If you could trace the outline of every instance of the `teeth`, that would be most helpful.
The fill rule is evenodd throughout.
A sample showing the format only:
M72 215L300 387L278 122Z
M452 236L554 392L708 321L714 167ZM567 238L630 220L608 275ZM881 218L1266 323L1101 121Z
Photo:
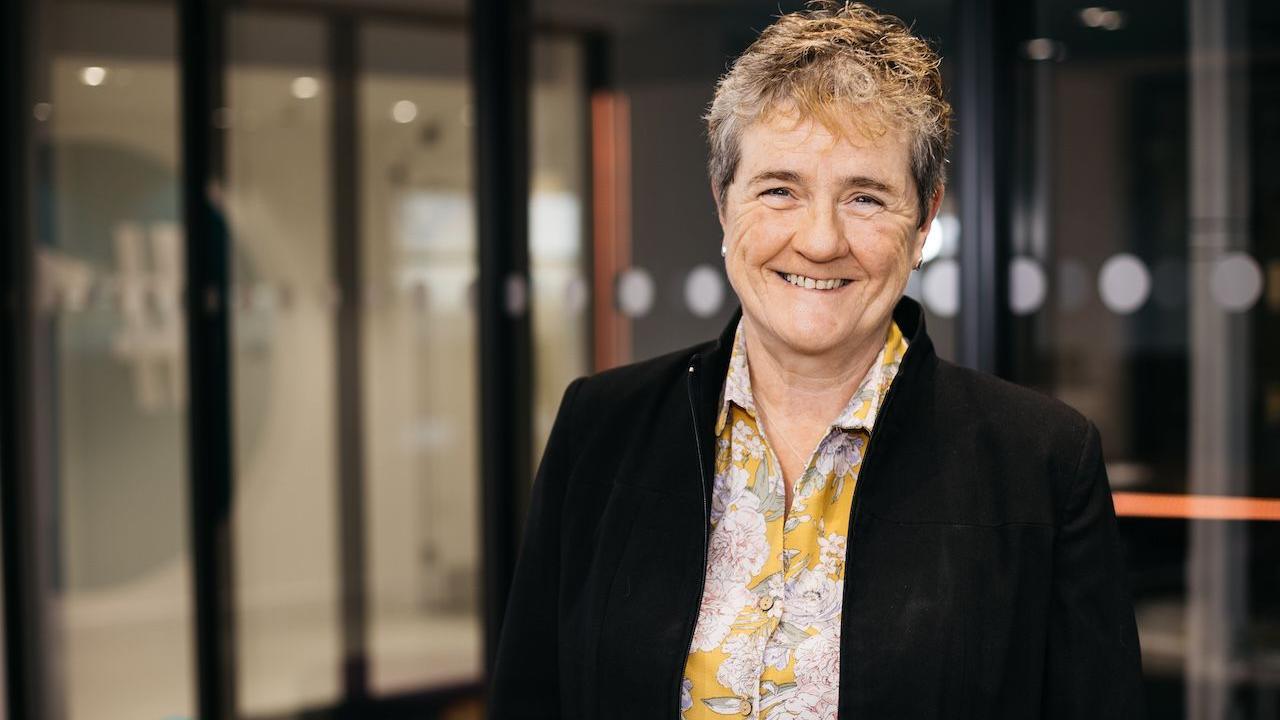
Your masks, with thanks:
M796 274L785 274L785 279L792 284L802 288L825 290L834 289L847 284L846 280L836 278L819 280Z

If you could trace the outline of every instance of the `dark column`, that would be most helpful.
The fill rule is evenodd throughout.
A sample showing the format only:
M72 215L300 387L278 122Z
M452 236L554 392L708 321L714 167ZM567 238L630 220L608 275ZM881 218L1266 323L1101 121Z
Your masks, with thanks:
M483 502L483 548L486 667L491 669L517 551L517 527L523 514L530 483L531 372L528 251L529 149L529 65L531 61L531 32L528 0L475 0L470 28L475 117L475 160L479 254L480 460Z
M1009 205L1013 116L1012 90L1018 59L1018 34L1031 10L1030 3L995 0L973 0L955 5L958 52L956 62L957 82L953 92L957 109L957 154L960 171L957 185L960 196L960 298L958 362L988 372L1004 375L1009 354L1008 321L1008 262L1011 232Z
M360 178L359 173L357 57L357 28L355 18L340 13L329 18L332 129L331 133L333 250L334 270L340 300L336 319L337 447L340 563L344 703L355 717L368 695L366 571L362 367L362 292L359 233Z
M36 271L33 220L33 38L37 31L33 4L27 0L0 3L0 233L3 256L0 297L4 312L0 334L0 524L3 555L4 650L6 710L11 720L58 717L58 694L51 687L57 652L50 638L51 621L46 601L52 590L50 547L54 532L46 449L49 404L39 395L49 389L46 345L42 342L35 307Z
M222 137L212 121L222 99L225 14L220 0L183 0L180 6L181 60L181 131L183 167L183 209L186 234L186 303L189 398L189 438L191 541L193 565L198 716L204 720L229 720L235 716L235 643L231 511L234 476L229 331L229 235L218 192L222 174Z

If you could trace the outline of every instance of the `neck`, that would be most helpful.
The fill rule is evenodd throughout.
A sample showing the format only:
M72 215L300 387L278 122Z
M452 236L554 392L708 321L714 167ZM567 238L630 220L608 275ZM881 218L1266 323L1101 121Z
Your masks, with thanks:
M838 416L870 370L883 344L891 320L887 320L869 335L857 338L822 355L810 355L797 352L775 336L761 331L744 315L745 339L752 394L765 407L765 411L776 423L789 426L802 433L824 429Z

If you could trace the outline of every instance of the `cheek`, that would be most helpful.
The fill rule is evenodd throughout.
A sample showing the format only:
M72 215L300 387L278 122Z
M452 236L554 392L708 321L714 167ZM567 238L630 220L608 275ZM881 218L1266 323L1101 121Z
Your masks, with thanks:
M863 266L875 274L881 275L890 274L901 266L909 263L910 252L915 238L913 233L904 232L902 228L886 223L873 223L869 224L865 221L854 221L847 229L853 252Z
M743 244L743 257L749 261L763 262L773 257L786 246L794 232L791 221L776 213L761 212L751 217L744 217L737 227L736 239Z

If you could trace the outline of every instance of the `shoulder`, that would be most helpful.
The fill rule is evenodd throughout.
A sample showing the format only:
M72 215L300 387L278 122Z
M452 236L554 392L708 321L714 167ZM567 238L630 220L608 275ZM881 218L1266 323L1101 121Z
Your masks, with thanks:
M688 369L690 358L710 344L700 344L675 350L653 358L612 368L577 378L567 388L545 452L550 456L553 447L567 485L583 484L599 486L602 478L613 478L623 467L632 476L656 481L671 476L670 471L653 469L680 462L677 450L694 454L694 446L689 441Z
M1082 438L1090 422L1081 412L1059 399L1039 390L1020 385L996 376L938 359L936 380L938 401L946 409L965 414L970 420L990 424L997 424L1013 432L1020 430L1035 432L1051 429L1066 432L1078 438Z
M564 390L548 445L565 445L573 448L566 451L574 463L586 447L602 444L620 452L620 443L641 441L647 434L642 431L670 424L672 418L686 414L686 381L690 359L697 353L709 350L716 342L712 340L681 348L647 359L576 377Z
M707 341L668 352L652 358L607 369L579 378L580 387L577 393L576 403L587 415L598 417L613 407L625 407L634 408L648 400L665 395L675 389L684 392L684 380L691 356L710 349L715 341Z
M934 398L939 432L949 436L948 445L955 454L980 453L983 457L974 462L997 475L1009 469L1019 468L1018 475L1024 478L1042 477L1055 506L1059 508L1083 475L1092 475L1093 465L1101 462L1101 443L1097 428L1089 418L1068 404L1041 391L1016 384L992 375L938 360Z

